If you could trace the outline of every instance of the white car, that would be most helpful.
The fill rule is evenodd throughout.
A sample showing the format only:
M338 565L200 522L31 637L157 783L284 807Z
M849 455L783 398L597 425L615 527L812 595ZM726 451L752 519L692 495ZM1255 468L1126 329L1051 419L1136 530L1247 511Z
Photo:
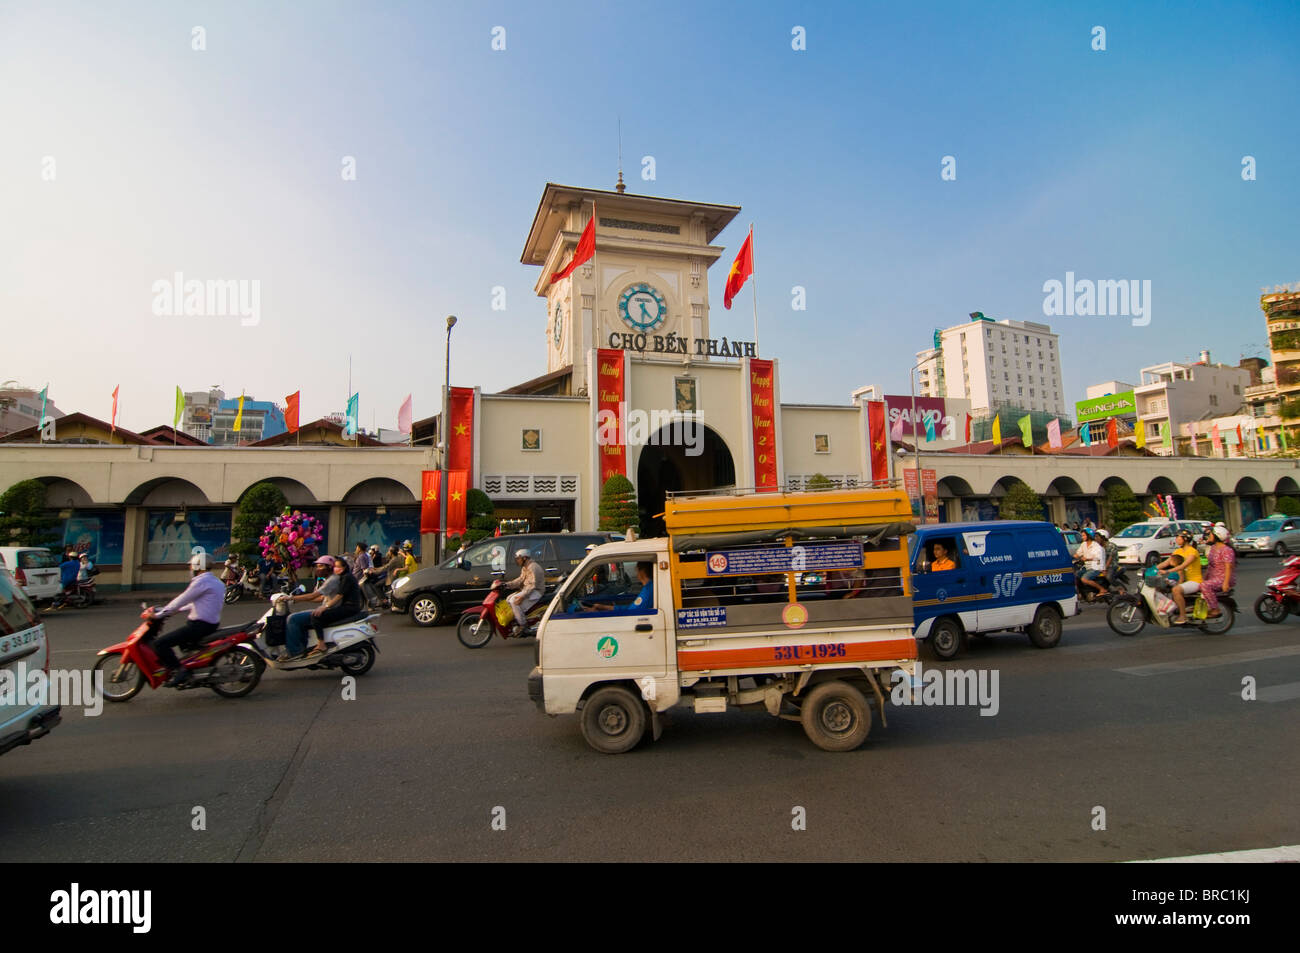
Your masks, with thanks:
M33 601L53 599L61 591L60 574L60 557L47 548L28 546L23 547L5 546L0 548L0 564L9 569L28 598Z
M1211 524L1196 520L1171 520L1164 518L1134 523L1114 535L1111 539L1119 549L1119 561L1121 565L1153 566L1167 558L1176 547L1176 533L1181 530L1193 532L1195 540L1199 538L1204 529Z
M48 642L36 609L7 569L0 567L0 672L9 676L0 681L9 687L0 693L0 756L19 746L26 745L48 733L61 719L60 706L32 704L23 690L28 680L26 676L34 671L48 671Z

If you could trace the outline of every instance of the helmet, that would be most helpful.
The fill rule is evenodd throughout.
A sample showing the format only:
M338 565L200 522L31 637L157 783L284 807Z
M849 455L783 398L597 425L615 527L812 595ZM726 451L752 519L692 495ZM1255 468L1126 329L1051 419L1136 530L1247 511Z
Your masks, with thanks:
M202 572L208 570L209 561L206 553L198 553L193 556L189 563L190 567L193 572Z
M372 544L369 548L369 552L374 553L380 552L380 547L376 544Z
M1097 531L1097 535L1103 539L1109 539L1110 535L1108 531L1104 529L1100 528Z
M335 557L327 555L322 555L315 561L314 565L319 566L327 566L332 568L335 562Z
M413 551L413 544L411 540L407 539L402 544L402 549L406 551Z
M1214 525L1213 530L1214 536L1221 541L1225 541L1228 537L1229 533L1227 527L1221 523Z
M530 558L531 554L530 554L529 550L522 548L515 550L514 557L517 558Z

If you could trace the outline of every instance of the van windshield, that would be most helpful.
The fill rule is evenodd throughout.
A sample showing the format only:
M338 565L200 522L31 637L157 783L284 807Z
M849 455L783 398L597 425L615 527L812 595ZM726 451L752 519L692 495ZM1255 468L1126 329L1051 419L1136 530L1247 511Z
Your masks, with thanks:
M1114 538L1148 538L1154 536L1160 527L1152 524L1134 524L1126 528L1122 531L1116 534Z

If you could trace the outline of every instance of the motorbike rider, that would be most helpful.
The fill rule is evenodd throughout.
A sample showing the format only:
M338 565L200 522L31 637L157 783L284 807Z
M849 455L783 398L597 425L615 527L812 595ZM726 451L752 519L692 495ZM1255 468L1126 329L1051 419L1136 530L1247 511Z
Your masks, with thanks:
M516 563L520 568L520 573L516 578L503 584L506 588L519 590L506 598L512 609L519 632L526 628L526 612L540 600L545 587L545 577L542 567L532 559L528 549L519 548L514 555Z
M1170 594L1178 609L1178 616L1170 622L1174 624L1187 624L1186 605L1187 596L1200 592L1202 578L1200 555L1194 543L1191 531L1182 530L1175 535L1177 547L1171 555L1156 567L1159 575L1164 576L1171 572L1179 573L1182 581L1172 586Z
M360 580L364 572L369 569L372 565L369 553L363 541L359 541L355 544L354 551L349 560L351 571L354 577Z
M209 572L209 560L206 553L197 553L189 562L193 580L184 591L155 614L156 618L164 618L189 606L188 620L186 624L156 639L153 646L160 663L171 671L166 685L174 686L182 684L190 678L190 672L182 667L174 651L176 645L189 650L196 647L202 639L218 629L224 604L225 586L214 572Z
M65 605L68 598L76 588L78 576L80 571L80 565L77 555L69 550L60 564L60 580L62 588L59 594L52 600L51 609L58 609Z
M228 585L238 582L240 573L239 559L237 555L232 553L227 559L224 564L224 568L221 577L221 581Z
M1206 618L1216 618L1222 614L1218 601L1218 595L1232 588L1235 568L1235 552L1226 542L1229 536L1226 526L1221 523L1205 530L1203 538L1209 545L1205 570L1200 590L1209 610Z
M1097 542L1094 529L1084 529L1085 540L1078 549L1075 558L1082 562L1084 571L1079 577L1080 583L1093 591L1086 594L1090 601L1105 593L1105 587L1098 581L1105 566L1105 549Z
M374 547L374 564L371 569L366 571L362 585L362 589L369 605L374 606L382 601L383 589L387 580L394 579L405 564L405 558L400 554L397 545L392 545L389 549L386 560L380 563L378 547Z
M79 567L77 577L77 584L91 583L93 577L96 573L95 568L88 553L82 553L79 557Z
M318 643L308 655L324 654L328 649L323 629L349 616L355 615L361 608L362 597L359 585L351 572L346 556L322 556L317 561L318 568L331 570L331 574L315 592L301 596L290 596L291 600L318 601L322 603L317 609L289 616L287 632L287 654L281 661L302 657L306 642L305 629L309 625L315 629Z
M280 657L280 661L286 661L304 657L307 639L306 630L311 624L315 609L292 613L286 621L286 653ZM283 596L290 605L299 602L323 602L325 598L322 594L323 587L333 571L334 556L322 555L314 563L316 586L313 592Z
M402 552L404 559L404 563L399 575L408 575L417 571L418 565L413 553L413 545L411 540L405 540L402 545Z

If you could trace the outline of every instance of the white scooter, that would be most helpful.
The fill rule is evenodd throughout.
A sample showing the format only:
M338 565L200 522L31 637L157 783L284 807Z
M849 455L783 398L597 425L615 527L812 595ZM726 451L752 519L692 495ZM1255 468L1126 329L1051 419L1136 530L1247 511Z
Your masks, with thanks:
M369 671L376 660L379 613L358 612L353 618L346 619L323 629L328 651L286 662L278 660L283 647L269 645L267 638L275 615L286 621L291 612L286 594L276 593L271 596L271 608L248 630L253 639L240 644L264 659L269 667L282 671L337 668L350 675L362 675Z
M1163 628L1184 627L1173 625L1172 618L1176 613L1176 604L1167 594L1173 579L1161 577L1154 567L1144 572L1138 593L1122 593L1114 596L1107 614L1107 624L1120 636L1131 636L1139 634L1149 621ZM1194 603L1188 606L1189 620L1185 628L1197 628L1209 634L1224 634L1232 628L1237 610L1232 589L1218 594L1221 615L1211 618L1196 618L1196 611L1204 608L1204 597L1198 594Z

